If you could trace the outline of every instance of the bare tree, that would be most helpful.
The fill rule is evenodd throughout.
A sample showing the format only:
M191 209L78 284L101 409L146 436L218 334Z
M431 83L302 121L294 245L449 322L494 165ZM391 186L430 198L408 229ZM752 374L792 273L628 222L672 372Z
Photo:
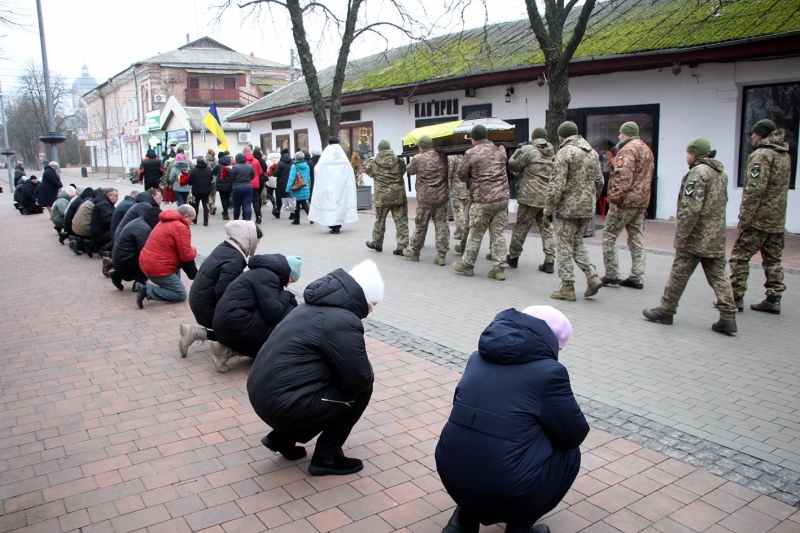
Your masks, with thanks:
M586 0L574 24L571 36L565 46L564 39L565 26L571 12L579 0L571 0L565 5L565 0L544 0L544 21L536 0L525 0L530 23L535 36L545 56L545 63L547 71L549 95L549 111L546 124L549 141L557 146L558 142L557 128L566 119L566 115L571 99L569 88L568 66L584 35L589 18L596 4L596 0Z
M381 34L382 29L390 27L413 40L413 29L419 25L409 14L407 7L409 3L401 0L385 0L392 13L380 12L384 20L371 21L366 19L361 12L366 0L347 0L346 10L342 16L338 15L320 0L247 0L237 6L241 8L251 8L251 13L259 14L261 5L269 7L273 5L280 6L288 12L293 35L305 81L308 88L312 112L318 129L322 146L326 146L328 137L338 135L341 115L341 101L348 60L353 42L367 33ZM306 21L312 13L319 13L324 17L325 25L335 27L339 34L340 41L331 90L330 98L326 99L321 86L306 27ZM231 6L233 0L227 0L218 7L218 20L224 10ZM397 22L385 19L391 16L397 17ZM329 104L329 113L325 110Z

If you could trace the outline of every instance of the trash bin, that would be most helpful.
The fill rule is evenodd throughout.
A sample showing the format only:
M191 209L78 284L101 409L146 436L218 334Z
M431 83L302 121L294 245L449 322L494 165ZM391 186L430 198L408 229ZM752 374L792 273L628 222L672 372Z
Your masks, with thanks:
M88 178L88 172L86 167L81 167L81 177L86 178Z
M357 186L357 210L368 210L372 208L372 195L370 186Z

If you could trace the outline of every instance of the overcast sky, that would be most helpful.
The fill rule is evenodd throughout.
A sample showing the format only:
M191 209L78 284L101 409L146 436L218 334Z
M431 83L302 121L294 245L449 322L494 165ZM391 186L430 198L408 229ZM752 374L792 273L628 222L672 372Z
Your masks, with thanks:
M222 0L41 0L49 66L52 74L62 74L70 85L81 73L81 68L85 63L91 76L102 82L136 62L174 49L185 44L187 32L192 40L207 35L240 52L288 64L290 51L294 46L288 18L283 8L273 8L273 17L264 12L260 17L247 17L249 11L238 8L235 0L223 16L219 25L213 24L217 6ZM19 15L11 17L25 27L0 28L0 48L4 57L0 60L0 80L4 92L10 92L18 87L17 77L29 58L41 67L41 55L35 5L35 0L0 0L0 4L10 7ZM447 4L460 0L425 0L425 14L416 2L422 0L402 0L403 5L414 6L414 15L419 21L439 19L439 33L462 28L456 13ZM317 37L327 35L318 17L311 17L307 31L316 35L312 40L315 63L318 68L329 66L335 62L338 45L333 38ZM527 17L523 0L487 0L490 22L513 20ZM363 57L384 49L387 42L373 36L354 43L351 58ZM467 10L465 28L481 26L486 17L481 0L472 0L472 5ZM387 0L369 0L366 4L366 16L371 22L378 13L388 13ZM389 41L392 47L406 43L398 32L386 29L381 32ZM327 0L325 5L342 6L342 0Z

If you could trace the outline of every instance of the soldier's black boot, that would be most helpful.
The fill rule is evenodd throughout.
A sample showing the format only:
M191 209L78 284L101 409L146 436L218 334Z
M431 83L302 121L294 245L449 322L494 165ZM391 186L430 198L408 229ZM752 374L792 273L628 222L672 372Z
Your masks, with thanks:
M554 263L552 262L546 262L540 265L539 265L538 269L543 272L550 274L554 273Z
M673 315L670 315L664 312L660 307L655 307L657 308L644 309L643 312L644 317L650 321L667 325L673 325Z
M614 279L604 276L600 278L602 283L606 286L620 285L621 281L619 278Z
M776 300L768 297L760 303L756 304L751 304L751 310L766 312L772 314L781 314L781 305L780 300Z
M378 252L382 252L382 247L374 245L373 241L366 241L366 246L369 248L374 250Z
M456 507L456 508L447 525L442 531L442 533L479 533L480 524L478 520L465 514L460 507Z
M712 325L712 331L718 332L730 335L738 331L736 323L735 318L725 319L720 317L720 320Z
M512 257L508 254L506 258L506 262L510 268L518 268L519 257Z
M629 278L625 279L618 284L623 287L627 287L637 289L643 289L643 283L634 281Z

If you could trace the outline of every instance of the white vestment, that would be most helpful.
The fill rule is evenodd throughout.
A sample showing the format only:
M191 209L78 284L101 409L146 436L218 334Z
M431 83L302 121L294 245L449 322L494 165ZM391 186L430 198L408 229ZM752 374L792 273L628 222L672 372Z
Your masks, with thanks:
M335 226L358 221L357 208L357 192L353 169L343 149L337 143L326 147L314 169L314 181L309 220L325 226Z

